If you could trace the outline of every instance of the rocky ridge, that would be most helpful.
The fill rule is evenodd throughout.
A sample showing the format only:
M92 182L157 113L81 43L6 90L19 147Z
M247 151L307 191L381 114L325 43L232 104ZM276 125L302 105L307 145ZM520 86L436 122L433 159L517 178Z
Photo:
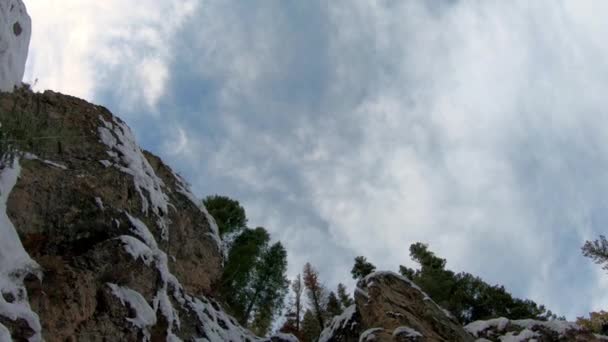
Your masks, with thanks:
M262 340L237 324L212 297L222 272L223 254L216 223L190 191L187 184L157 157L140 149L127 125L104 108L76 98L49 91L39 94L23 88L11 93L0 93L0 114L4 129L17 129L26 124L28 135L22 138L12 160L5 158L0 176L0 190L4 206L0 247L4 244L14 246L8 253L0 252L0 340L56 341L148 340L153 341L199 340L204 341L254 341ZM285 340L289 336L280 336L273 339Z

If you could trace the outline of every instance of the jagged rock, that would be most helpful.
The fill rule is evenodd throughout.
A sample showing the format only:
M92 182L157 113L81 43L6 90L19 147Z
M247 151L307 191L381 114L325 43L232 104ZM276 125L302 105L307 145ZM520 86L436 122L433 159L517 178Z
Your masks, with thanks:
M588 342L601 341L607 341L608 337L595 334L585 330L576 324L571 322L557 320L549 321L541 321L529 319L519 320L511 320L502 317L490 320L472 322L464 328L479 340L476 341L516 341L561 342L590 341Z
M452 316L436 304L422 291L414 284L406 278L391 272L376 272L359 281L355 294L356 305L350 308L342 316L336 317L328 327L323 331L320 341L343 341L347 342L364 341L474 341L473 337L464 330Z
M31 35L31 20L28 14L25 6L21 0L0 0L0 91L12 91L15 86L20 86L24 74Z
M242 327L211 298L222 273L223 252L214 220L188 189L188 185L157 157L139 149L129 128L106 109L75 98L48 91L40 95L23 88L11 93L0 93L0 117L4 128L26 126L29 136L19 143L13 161L5 157L0 173L0 243L0 341L11 335L13 340L48 341L137 341L144 340L263 341ZM288 336L278 336L274 341L291 341Z

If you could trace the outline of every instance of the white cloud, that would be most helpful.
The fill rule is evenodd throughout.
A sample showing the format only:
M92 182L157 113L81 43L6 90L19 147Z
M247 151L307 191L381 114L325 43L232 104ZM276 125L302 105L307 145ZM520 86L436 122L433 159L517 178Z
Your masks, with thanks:
M51 89L92 100L102 91L120 91L121 97L120 109L128 110L144 102L146 110L153 113L169 79L168 69L173 57L173 37L184 22L198 6L194 0L176 2L167 0L150 0L131 2L116 0L95 1L65 0L39 1L35 0L27 4L33 23L33 34L25 81L33 83L37 80L36 89Z
M189 86L200 87L201 110L180 110L179 104L163 114L161 153L191 179L200 193L224 192L244 202L252 223L266 226L289 247L291 273L296 273L307 259L318 266L329 283L346 280L352 257L361 253L383 268L396 269L400 263L408 263L408 245L417 241L430 242L432 250L447 258L449 267L478 274L491 282L504 284L519 296L528 296L571 318L608 302L607 276L579 254L582 240L598 235L608 222L607 181L604 172L608 166L608 126L604 125L605 91L608 87L608 48L606 44L608 4L598 1L454 1L418 2L380 1L265 3L206 1L175 16L167 23L163 14L174 10L167 0L127 6L114 0L96 4L66 0L60 3L73 9L66 15L57 12L52 2L30 5L34 22L34 53L28 76L43 75L39 84L93 99L100 88L125 96L127 105L140 100L155 108L167 93L170 79L187 70ZM198 99L173 94L171 101L197 104ZM175 42L189 48L173 52L167 49ZM36 19L52 13L41 25L36 32Z

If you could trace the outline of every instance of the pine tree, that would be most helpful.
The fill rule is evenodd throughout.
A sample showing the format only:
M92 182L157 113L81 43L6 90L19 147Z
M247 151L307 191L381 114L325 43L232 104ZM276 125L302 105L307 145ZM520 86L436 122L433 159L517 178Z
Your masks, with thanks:
M306 263L303 270L304 278L303 276L305 286L307 291L307 295L309 299L309 304L317 320L320 327L324 327L324 312L325 290L318 280L318 272L309 264L311 263Z
M608 241L604 235L600 235L599 239L594 241L587 241L582 248L583 255L592 259L596 263L600 265L604 264L603 269L608 270Z
M410 257L421 266L416 270L400 265L400 273L409 278L426 292L433 300L456 316L460 321L466 324L476 320L480 320L498 317L506 317L511 319L534 318L542 320L556 317L543 306L539 306L532 301L515 298L502 286L488 284L481 279L465 272L456 274L446 268L446 260L438 257L424 244L416 243L410 246Z
M337 289L338 298L344 309L348 308L349 307L354 304L354 301L347 292L346 286L344 284L340 283L339 282Z
M328 321L332 319L332 318L341 314L343 310L342 306L339 301L334 291L330 292L328 296L326 308L325 310Z
M247 223L247 220L245 211L238 201L229 198L224 196L215 195L206 197L203 201L204 206L213 217L218 225L219 231L221 236L239 231L245 228Z
M268 232L262 226L255 229L245 229L235 240L229 252L228 258L225 264L220 291L222 297L226 303L230 313L242 323L246 323L249 317L245 316L249 295L248 291L251 287L256 267L260 260L261 256L264 252L270 239Z
M374 272L376 268L374 265L367 261L365 257L363 256L359 256L355 258L355 263L351 271L351 272L353 279L361 279Z
M301 334L302 338L302 342L313 342L317 341L321 333L322 329L316 316L311 309L305 311L302 322L302 330Z
M289 283L285 275L287 268L287 255L285 250L281 243L277 242L265 251L254 269L252 281L247 291L247 304L243 318L243 324L247 323L254 312L253 318L252 329L258 334L262 336L266 335L270 328L275 315L282 307L284 298L288 288Z
M302 299L303 286L301 278L301 275L298 275L291 283L292 296L290 300L290 304L286 314L285 315L286 320L283 325L280 329L280 332L293 334L295 336L301 339L301 327L303 306Z

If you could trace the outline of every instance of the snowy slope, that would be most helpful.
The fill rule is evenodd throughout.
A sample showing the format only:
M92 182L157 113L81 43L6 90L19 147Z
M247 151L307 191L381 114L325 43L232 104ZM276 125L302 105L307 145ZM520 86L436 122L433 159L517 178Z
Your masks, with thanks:
M26 10L24 3L20 0L0 0L0 91L12 91L15 86L20 86L24 74L31 35L31 20Z

